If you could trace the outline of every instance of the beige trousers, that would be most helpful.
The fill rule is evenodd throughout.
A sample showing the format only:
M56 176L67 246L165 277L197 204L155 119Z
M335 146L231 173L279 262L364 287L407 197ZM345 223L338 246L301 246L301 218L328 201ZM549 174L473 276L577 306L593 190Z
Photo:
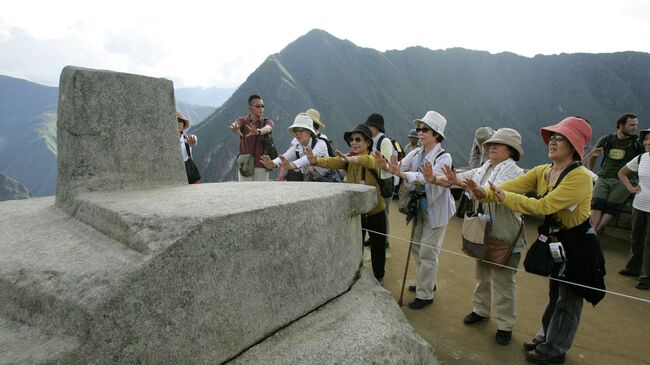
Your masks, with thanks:
M494 306L496 314L497 329L507 331L511 331L516 321L516 296L517 298L515 275L516 271L505 268L495 268L490 265L477 260L475 274L477 284L475 288L473 300L473 311L479 315L486 317L490 315L492 303ZM515 268L519 265L521 253L513 253L507 262L507 266Z
M414 242L420 242L422 245L414 243L412 249L412 253L417 262L416 281L416 298L427 300L433 299L438 269L438 259L447 227L446 225L438 228L431 228L427 217L419 210L415 227L414 238Z

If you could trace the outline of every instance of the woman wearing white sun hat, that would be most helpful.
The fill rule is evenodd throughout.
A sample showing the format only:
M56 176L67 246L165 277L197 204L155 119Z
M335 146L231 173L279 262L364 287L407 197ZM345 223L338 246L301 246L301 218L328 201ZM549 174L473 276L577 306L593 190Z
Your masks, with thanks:
M413 245L413 254L417 261L416 298L408 306L413 309L420 309L433 303L435 285L438 268L438 258L448 222L455 212L455 204L449 188L427 183L422 173L421 169L425 162L431 163L435 174L442 175L444 165L452 165L452 156L442 148L441 143L445 137L444 132L447 121L442 115L434 111L428 111L424 117L413 121L420 140L421 146L412 151L398 163L395 155L391 160L391 164L387 165L382 158L377 158L379 166L385 170L403 179L411 191L415 190L421 194L418 212L416 212L413 241L421 243Z

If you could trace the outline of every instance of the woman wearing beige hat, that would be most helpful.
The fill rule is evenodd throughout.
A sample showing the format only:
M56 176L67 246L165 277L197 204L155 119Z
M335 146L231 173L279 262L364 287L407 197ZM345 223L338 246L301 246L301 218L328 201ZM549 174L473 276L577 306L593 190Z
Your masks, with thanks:
M592 136L591 126L581 117L568 117L557 124L540 129L542 138L548 146L548 156L552 163L538 166L516 178L498 185L490 184L490 189L485 189L471 179L465 181L475 197L484 201L495 201L508 208L525 214L546 216L544 224L539 227L540 234L530 251L535 245L545 250L551 249L556 263L550 277L564 281L549 280L549 301L542 317L542 328L532 340L524 344L527 360L537 364L560 363L565 361L565 355L571 346L579 325L584 299L595 305L604 297L604 278L605 272L604 259L597 235L589 221L592 192L592 180L588 170L580 164L585 148ZM529 197L523 194L536 193L538 197Z
M477 260L475 274L477 284L474 291L472 312L463 319L466 325L476 324L489 318L492 304L494 303L497 324L496 341L504 346L512 341L512 329L516 321L516 294L515 270L494 266L483 261ZM488 160L479 167L457 175L452 170L448 170L447 176L441 177L434 175L430 164L425 164L423 171L425 178L428 182L445 186L452 184L467 188L463 180L470 179L482 187L489 188L489 183L498 184L512 179L522 174L523 170L516 163L523 154L522 141L521 135L513 129L507 128L500 128L480 147L488 151ZM503 242L511 243L514 247L506 266L514 268L518 266L524 246L524 239L522 234L523 224L521 214L510 209L504 205L493 203L482 203L481 211L485 214L490 214L489 219L493 222L490 237Z
M297 143L292 143L287 151L283 154L272 160L269 156L265 155L261 156L261 162L268 170L272 170L280 166L288 170L288 180L293 181L305 181L305 175L309 173L311 168L315 170L314 173L325 175L329 170L321 168L312 168L305 154L305 147L311 148L314 154L318 156L328 156L326 143L316 137L316 132L313 127L313 121L309 116L303 113L299 113L295 118L293 123L288 129L290 134L293 134Z
M381 168L404 180L411 191L415 191L420 194L419 207L414 222L413 241L420 244L413 244L413 254L417 261L417 269L415 289L416 297L408 306L412 309L421 309L433 303L438 267L438 258L448 222L455 212L455 203L448 187L433 185L427 183L421 171L425 162L431 163L435 172L440 175L444 174L441 168L445 165L452 165L451 155L443 149L441 143L445 137L444 132L447 121L442 115L434 111L428 111L423 118L412 121L420 138L421 146L412 151L398 163L396 155L391 158L391 164L387 165L381 156L376 153L377 162Z

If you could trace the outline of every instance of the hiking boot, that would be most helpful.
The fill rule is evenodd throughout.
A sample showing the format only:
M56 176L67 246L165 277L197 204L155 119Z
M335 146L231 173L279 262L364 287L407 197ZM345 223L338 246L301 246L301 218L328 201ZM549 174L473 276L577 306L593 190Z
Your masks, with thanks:
M646 282L642 281L639 281L635 286L635 288L642 290L646 290L650 289L650 284Z
M543 365L548 364L556 364L565 362L565 354L561 354L553 357L541 353L536 350L526 352L526 359L531 362L537 364Z
M416 310L421 309L433 303L433 299L426 300L417 298L414 298L416 299L412 302L408 304L409 308L414 309Z
M506 345L510 343L512 339L512 332L510 331L501 330L497 330L495 337L497 343L501 345Z
M638 277L639 275L639 273L637 272L635 272L626 268L619 271L619 274L625 276Z
M464 317L463 323L467 325L469 325L477 323L488 319L489 317L482 316L472 311L471 313Z
M540 342L536 339L538 338L534 338L527 342L526 341L523 345L526 352L530 351L535 350L537 346Z

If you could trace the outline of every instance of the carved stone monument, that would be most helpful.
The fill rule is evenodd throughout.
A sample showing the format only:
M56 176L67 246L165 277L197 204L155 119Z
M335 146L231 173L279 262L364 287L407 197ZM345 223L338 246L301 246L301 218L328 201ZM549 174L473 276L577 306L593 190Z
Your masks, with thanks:
M377 199L372 188L360 185L316 183L227 183L187 185L177 137L172 83L166 80L113 72L66 67L61 74L58 122L58 180L56 202L52 197L0 203L0 364L216 364L232 361L240 363L394 363L435 364L432 347L415 333L392 298L359 264L361 257L360 215L372 209Z

